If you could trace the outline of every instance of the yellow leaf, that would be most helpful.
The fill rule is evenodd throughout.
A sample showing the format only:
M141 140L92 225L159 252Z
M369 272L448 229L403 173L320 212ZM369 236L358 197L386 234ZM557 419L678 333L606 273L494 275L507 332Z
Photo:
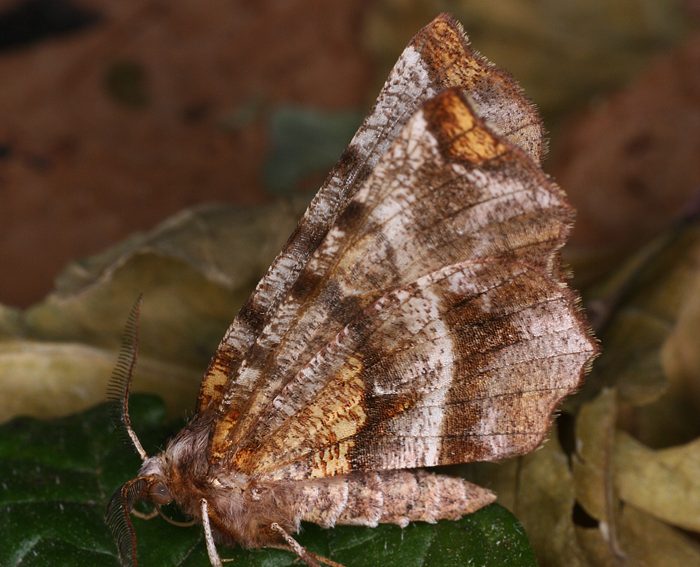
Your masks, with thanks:
M624 432L618 432L616 437L615 456L615 482L620 498L627 503L659 519L687 530L700 532L700 439L684 445L656 451L649 449Z

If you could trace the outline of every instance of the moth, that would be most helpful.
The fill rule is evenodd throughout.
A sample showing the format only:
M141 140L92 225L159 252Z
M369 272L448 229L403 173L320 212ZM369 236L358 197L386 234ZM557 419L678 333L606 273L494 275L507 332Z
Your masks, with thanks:
M419 32L402 52L371 111L318 192L286 244L227 330L202 380L195 415L158 455L147 456L129 422L128 397L136 348L125 349L112 393L126 430L143 461L137 477L121 486L110 500L107 513L124 565L136 565L137 539L130 517L136 501L150 501L157 508L173 501L203 527L210 563L221 566L216 544L287 548L309 566L338 564L307 551L293 538L303 520L329 528L337 524L369 526L456 519L493 502L496 495L463 479L425 471L425 467L508 458L530 452L542 443L559 402L579 386L597 347L572 290L564 283L559 254L572 224L573 211L561 189L540 169L544 129L536 111L513 79L472 50L459 23L444 13Z

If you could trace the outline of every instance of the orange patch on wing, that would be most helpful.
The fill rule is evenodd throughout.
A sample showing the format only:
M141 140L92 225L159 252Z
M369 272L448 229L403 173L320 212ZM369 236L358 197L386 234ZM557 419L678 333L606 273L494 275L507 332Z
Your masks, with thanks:
M359 358L350 357L333 377L329 379L325 388L304 408L298 413L290 417L286 424L279 430L261 447L251 451L241 450L237 451L234 461L236 467L243 472L252 473L268 472L279 468L292 459L315 449L330 446L359 432L367 420L364 404L365 394L365 384L362 378L363 363ZM320 453L321 457L316 459L310 471L310 477L320 477L341 474L350 470L347 450L341 451L334 448L327 448Z
M222 416L215 426L211 440L210 455L210 461L222 459L227 454L230 447L230 433L238 420L238 413L234 414Z
M450 89L437 96L426 103L424 110L426 120L432 133L436 136L441 150L448 159L465 161L478 165L504 154L508 147L492 134L475 115L467 103L459 93L457 89Z
M465 46L465 39L461 31L461 27L450 17L441 14L429 28L430 40L423 46L424 54L432 68L437 70L446 84L460 85L472 87L475 76L481 75L480 69L473 57L468 56ZM459 65L454 64L459 61Z
M206 408L213 399L221 399L223 391L228 379L228 374L220 368L214 366L209 372L201 384L198 403L200 411Z
M349 458L350 451L355 445L354 441L350 440L329 447L314 455L310 468L310 478L321 478L350 473L352 468Z

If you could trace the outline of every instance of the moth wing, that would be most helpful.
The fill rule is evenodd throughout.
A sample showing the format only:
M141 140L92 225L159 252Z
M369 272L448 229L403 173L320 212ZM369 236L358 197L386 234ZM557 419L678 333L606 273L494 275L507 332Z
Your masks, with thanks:
M558 253L568 232L573 212L561 192L524 150L491 131L459 89L448 89L425 103L404 128L327 233L254 346L246 354L238 377L256 385L242 412L224 410L213 425L210 460L262 478L312 478L365 470L392 469L501 458L533 449L544 436L557 403L579 385L585 365L597 349L576 306L576 295L566 288L559 272Z
M217 350L202 381L198 401L198 413L210 411L227 412L231 424L245 409L249 398L256 385L241 378L243 364L248 352L258 340L264 328L274 320L283 301L298 281L307 264L338 218L407 121L425 101L446 88L458 86L468 91L477 110L493 130L518 144L537 161L543 154L542 126L536 111L512 80L471 49L459 23L446 14L439 16L415 36L399 58L381 91L374 107L327 178L300 221L299 225L228 329Z

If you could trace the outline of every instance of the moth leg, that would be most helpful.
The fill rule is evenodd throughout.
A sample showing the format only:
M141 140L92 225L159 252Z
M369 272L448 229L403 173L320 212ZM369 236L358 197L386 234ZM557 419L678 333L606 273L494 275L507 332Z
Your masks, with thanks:
M161 517L166 521L172 525L179 527L188 527L192 526L197 523L194 517L189 520L185 521L174 520L168 516L162 511L161 507L158 507L157 510Z
M155 518L159 513L158 509L154 508L151 512L145 513L139 511L135 509L131 509L131 514L140 519L145 520L149 520Z
M287 532L277 523L272 523L270 527L282 537L287 545L287 549L292 551L294 553L309 567L321 567L321 563L332 567L343 567L343 566L325 558L308 551Z
M200 501L202 523L204 530L206 546L209 559L212 567L223 567L223 563L217 552L215 544L208 514L208 503L203 497Z
M308 554L320 563L329 567L345 567L341 564L324 557L309 551L307 551Z

